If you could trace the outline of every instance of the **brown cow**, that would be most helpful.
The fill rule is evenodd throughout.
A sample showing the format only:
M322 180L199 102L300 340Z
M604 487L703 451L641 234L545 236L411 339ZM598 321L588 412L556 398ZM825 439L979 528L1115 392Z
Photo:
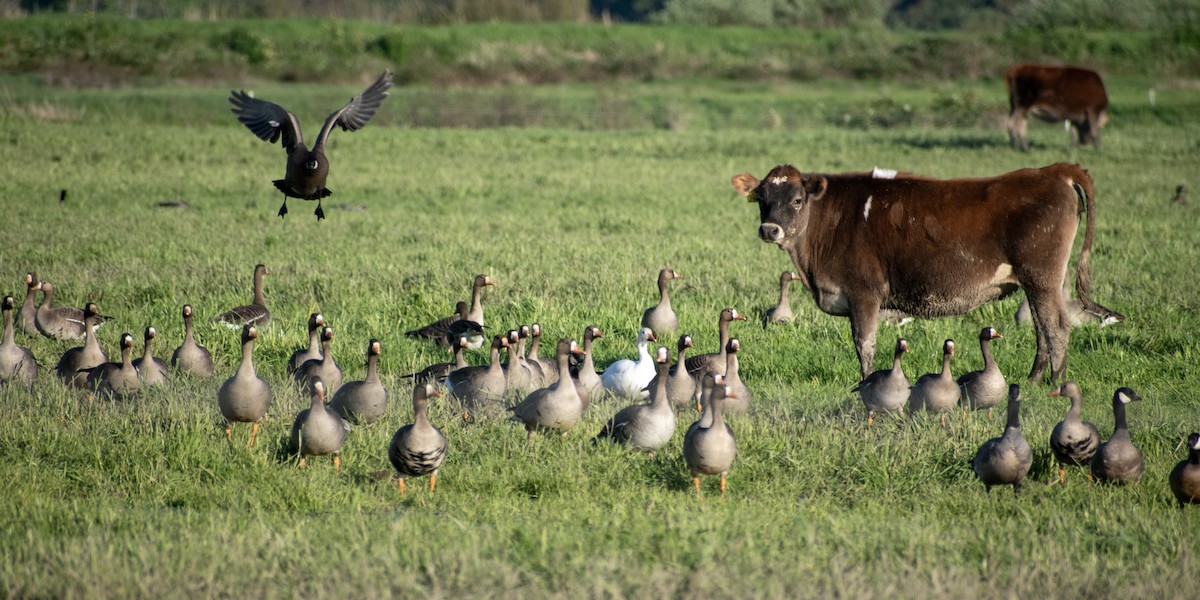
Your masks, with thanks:
M940 180L876 170L870 173L803 175L791 165L775 166L762 182L746 172L732 177L733 188L760 206L759 238L788 252L821 311L838 316L849 316L863 378L873 369L877 320L881 307L927 317L963 314L984 303L1024 288L1032 306L1038 345L1030 379L1041 378L1049 364L1052 382L1062 378L1071 326L1061 291L1081 213L1087 214L1085 236L1077 267L1076 288L1079 299L1090 309L1113 313L1090 299L1090 257L1094 228L1094 189L1091 177L1080 166L1060 163L1038 169L1025 169L992 178Z
M1076 132L1075 141L1080 144L1092 143L1098 150L1100 145L1100 130L1107 122L1108 99L1104 85L1098 73L1089 69L1073 66L1049 66L1030 64L1019 64L1008 69L1004 75L1010 103L1008 130L1012 147L1028 151L1029 147L1026 135L1027 114L1051 122L1069 121Z

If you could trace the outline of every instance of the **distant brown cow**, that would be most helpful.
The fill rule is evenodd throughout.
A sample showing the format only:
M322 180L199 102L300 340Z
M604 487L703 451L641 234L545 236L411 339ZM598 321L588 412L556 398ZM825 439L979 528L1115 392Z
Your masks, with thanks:
M1074 128L1076 142L1080 144L1092 143L1098 150L1100 143L1100 130L1107 122L1108 97L1100 76L1094 70L1073 66L1049 66L1030 64L1019 64L1008 69L1005 78L1010 104L1008 130L1013 148L1029 149L1026 133L1027 115L1032 115L1049 122L1069 121Z
M1030 379L1041 378L1049 364L1052 382L1062 378L1071 326L1061 291L1081 213L1087 212L1086 229L1076 274L1077 297L1091 309L1112 313L1090 299L1090 258L1094 228L1094 187L1089 174L1079 166L1060 163L1038 169L1025 169L992 178L939 180L876 170L870 173L803 175L791 165L777 166L761 182L746 172L732 177L733 188L760 206L759 238L788 252L821 311L849 318L863 378L873 369L877 317L881 307L927 317L963 314L984 303L1024 288L1032 306L1038 345Z

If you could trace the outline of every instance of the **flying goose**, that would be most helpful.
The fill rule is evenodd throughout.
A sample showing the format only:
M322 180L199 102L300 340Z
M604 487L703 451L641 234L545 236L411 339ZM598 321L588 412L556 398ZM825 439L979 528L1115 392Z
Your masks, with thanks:
M1116 484L1133 484L1139 480L1145 469L1144 457L1138 448L1132 443L1128 429L1126 417L1126 404L1142 399L1131 388L1123 387L1115 390L1112 402L1114 417L1114 430L1108 441L1098 447L1090 462L1091 474L1100 481Z
M16 307L15 300L12 296L5 296L2 303L3 319L3 337L0 343L0 384L19 383L31 389L38 375L39 366L30 350L15 343L14 334L14 311Z
M287 197L319 201L315 213L319 221L325 217L320 201L333 193L325 187L330 165L325 155L325 146L329 135L336 125L344 131L356 131L367 124L388 96L387 90L392 86L393 76L390 70L386 70L373 84L350 100L347 104L327 117L311 150L305 144L299 123L294 115L277 104L256 98L242 91L232 91L229 100L239 121L261 139L273 143L282 138L281 144L288 155L284 179L273 181L274 185L285 195L278 214L281 218L287 214Z
M959 377L958 382L961 394L960 402L963 406L965 419L967 409L976 410L987 408L990 419L992 409L1003 401L1007 385L1004 377L990 351L990 341L1004 337L992 327L986 327L981 330L979 337L981 351L984 361L984 369L969 372Z
M253 282L254 296L251 304L239 306L217 316L213 321L221 323L232 329L240 329L245 325L252 325L258 330L266 329L270 325L271 315L265 304L265 298L263 294L263 277L270 274L266 267L262 264L257 264L254 269Z
M93 303L88 303L83 310L85 329L91 332L85 339L83 346L68 349L60 358L56 368L56 372L59 378L69 387L80 389L84 388L87 380L89 370L105 363L107 359L96 339L94 324L98 314L98 307Z
M1032 452L1021 431L1019 414L1020 404L1018 385L1014 384L1008 387L1007 421L1006 427L1001 437L989 439L978 450L973 460L973 470L985 486L985 490L989 493L991 488L998 485L1012 485L1016 494L1019 490L1032 465Z
M428 398L435 398L441 396L431 383L417 382L412 393L413 422L403 426L395 432L388 449L388 458L396 471L399 491L403 497L405 490L405 477L419 477L430 474L429 486L431 495L435 490L438 470L444 459L448 448L448 441L445 435L428 420Z
M660 298L658 304L646 309L642 315L640 325L650 329L657 335L662 335L679 330L679 318L671 306L668 294L668 285L670 281L684 277L670 268L663 268L658 275L657 282Z
M1080 419L1082 396L1079 386L1075 382L1067 381L1050 393L1052 397L1066 397L1070 401L1070 406L1063 420L1056 424L1050 436L1050 447L1059 466L1059 484L1065 484L1065 465L1088 466L1100 443L1100 434L1096 426L1089 422L1085 422Z
M902 371L901 362L903 355L909 351L908 342L903 338L899 338L896 343L892 368L874 371L851 389L857 392L867 411L868 425L873 424L873 414L877 412L888 413L901 411L909 398L911 383Z
M216 373L211 355L207 349L195 341L193 327L193 310L191 304L184 304L181 310L185 328L185 336L181 345L174 350L170 363L172 367L179 371L202 377L211 377Z
M369 424L375 422L387 411L387 393L381 383L378 372L378 363L381 347L378 339L371 339L368 344L366 354L366 375L364 380L348 382L338 388L331 401L332 410L351 423Z
M799 275L794 272L788 271L784 271L780 278L780 289L779 300L777 305L767 310L763 316L763 323L764 327L773 324L791 323L794 319L793 311L792 311L788 297L788 287L791 282L800 280Z
M253 363L253 342L258 336L257 328L248 324L243 326L241 337L242 347L242 361L235 375L225 380L218 391L218 403L220 411L226 422L225 432L228 440L232 442L232 422L253 423L248 446L253 446L259 427L259 422L265 415L272 402L273 394L270 385L257 375Z
M648 351L648 343L656 340L654 334L650 328L642 327L639 332L637 342L638 360L624 359L616 361L608 366L601 376L602 386L609 393L616 396L633 397L645 397L649 395L646 389L655 374L654 362Z
M342 418L328 409L325 403L326 390L323 381L317 377L309 381L312 394L309 408L300 411L294 421L291 431L292 446L300 458L301 467L307 466L307 456L317 456L332 455L335 472L340 474L340 453L346 434L346 426Z

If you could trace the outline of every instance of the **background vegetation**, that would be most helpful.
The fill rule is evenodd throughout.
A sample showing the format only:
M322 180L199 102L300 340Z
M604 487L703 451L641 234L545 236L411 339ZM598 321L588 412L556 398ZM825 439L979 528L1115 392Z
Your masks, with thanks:
M90 405L45 373L33 392L0 387L0 557L2 596L431 596L1006 597L1187 596L1197 587L1200 511L1175 509L1165 483L1187 433L1200 428L1195 411L1200 245L1194 203L1170 204L1176 185L1200 186L1194 44L1163 33L1055 32L1029 38L1079 49L1104 67L1113 106L1102 152L1069 148L1060 126L1031 124L1032 153L1012 153L1003 132L1004 89L991 67L1053 50L979 35L795 30L683 26L487 25L418 27L322 20L200 22L131 20L102 16L39 16L0 22L0 280L13 295L27 269L55 282L64 305L95 300L112 319L98 339L111 355L120 332L158 326L164 356L180 342L179 306L191 302L202 318L197 335L219 360L216 381L181 380L134 400ZM968 464L980 442L1001 432L1000 417L882 419L869 429L849 388L858 377L847 322L820 314L799 289L793 291L796 326L764 331L754 319L774 302L779 271L792 268L784 253L756 240L757 211L731 192L728 176L791 161L807 172L899 167L936 176L983 176L1063 160L1081 162L1096 179L1099 204L1094 297L1130 316L1124 325L1074 331L1069 373L1085 390L1084 416L1109 433L1111 391L1128 384L1147 399L1130 408L1133 441L1147 454L1146 478L1131 489L1090 486L1077 469L1058 487L1045 439L1066 408L1043 384L1023 382L1035 352L1033 332L1011 324L1016 296L957 317L880 329L882 341L905 335L913 348L904 365L911 376L937 369L942 339L957 339L956 374L978 367L977 331L994 324L1006 337L994 347L1003 372L1024 386L1024 431L1036 453L1028 491L984 493ZM756 394L753 414L733 421L740 452L723 502L711 480L695 499L679 453L681 434L657 456L633 455L587 441L622 402L600 401L565 439L544 438L527 448L519 426L496 417L465 425L453 403L435 402L434 419L452 440L436 496L414 481L402 500L390 480L385 444L411 414L403 376L445 356L401 332L445 314L481 271L499 281L485 298L490 329L538 321L552 340L599 324L598 365L632 355L638 315L655 300L654 276L666 264L686 275L671 298L701 351L715 349L717 311L732 305L752 317L733 329L743 343L742 371ZM283 366L315 308L337 329L333 352L350 379L360 378L367 339L383 340L382 373L393 402L382 422L350 432L339 478L323 460L302 471L286 453L286 431L307 400L289 385ZM227 90L242 87L292 108L309 130L387 65L406 74L370 128L332 136L329 219L316 223L309 203L293 202L287 220L276 219L281 151L254 138L228 113ZM249 299L251 268L259 261L271 267L266 294L276 320L256 346L256 365L277 391L259 446L247 450L244 428L227 445L215 405L215 390L239 360L236 336L206 318ZM17 335L49 371L70 344ZM966 61L953 44L979 44L977 78L949 72L939 61ZM380 38L414 43L410 54L370 50ZM248 40L248 54L229 49L230 40ZM191 208L158 208L158 202L179 200Z

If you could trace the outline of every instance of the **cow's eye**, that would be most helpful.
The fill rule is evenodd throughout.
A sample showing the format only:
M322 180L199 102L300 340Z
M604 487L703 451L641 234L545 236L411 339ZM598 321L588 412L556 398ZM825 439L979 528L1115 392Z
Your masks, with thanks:
M798 206L804 202L804 196L802 192L798 191L793 194L791 198L791 202L794 206Z

